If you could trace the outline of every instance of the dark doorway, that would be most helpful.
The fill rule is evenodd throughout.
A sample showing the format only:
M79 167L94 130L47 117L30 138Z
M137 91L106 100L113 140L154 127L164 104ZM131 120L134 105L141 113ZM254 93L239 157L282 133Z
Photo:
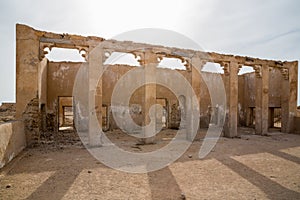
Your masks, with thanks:
M58 97L58 128L59 126L58 130L61 131L70 131L74 130L74 116L73 101L73 97Z

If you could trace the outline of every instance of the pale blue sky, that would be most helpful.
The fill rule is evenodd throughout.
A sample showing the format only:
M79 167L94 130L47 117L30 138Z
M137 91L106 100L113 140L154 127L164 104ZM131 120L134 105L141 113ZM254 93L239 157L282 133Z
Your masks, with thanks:
M106 38L110 38L121 33L135 29L146 28L159 28L172 30L187 36L199 44L204 50L230 54L245 55L269 59L288 60L300 60L300 1L296 0L219 0L162 0L141 1L135 0L119 1L113 0L99 1L54 0L50 1L32 0L19 1L15 0L0 0L0 56L1 60L0 71L0 102L15 101L15 23L21 23L29 25L36 29L62 33L71 33L85 35L95 35Z

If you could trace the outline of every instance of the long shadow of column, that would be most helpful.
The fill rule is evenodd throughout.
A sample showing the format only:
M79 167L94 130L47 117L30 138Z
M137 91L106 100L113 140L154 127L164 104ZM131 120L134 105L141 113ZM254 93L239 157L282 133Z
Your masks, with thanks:
M285 199L299 199L300 195L300 193L288 189L273 181L267 177L260 174L255 171L247 166L229 157L228 157L224 159L217 159L232 170L237 173L245 179L262 190L270 199L276 199L280 200Z
M50 200L57 199L62 199L63 197L67 192L81 171L81 169L76 169L70 172L70 170L67 171L62 169L63 170L58 170L51 176L26 199L29 200L38 200L42 199L44 200L48 199Z
M172 200L176 199L180 199L182 191L177 183L175 178L172 173L168 167L166 167L162 169L157 171L148 173L149 183L151 190L151 196L153 200L168 199Z
M300 164L300 158L297 157L284 152L278 151L268 151L268 153L269 153L282 158L293 162L297 164Z

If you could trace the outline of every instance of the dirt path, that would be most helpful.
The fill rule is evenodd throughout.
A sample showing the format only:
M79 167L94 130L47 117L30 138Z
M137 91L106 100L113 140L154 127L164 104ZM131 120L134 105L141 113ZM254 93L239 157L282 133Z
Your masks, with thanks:
M215 148L205 159L199 160L198 153L203 140L199 136L185 154L174 163L158 171L142 174L131 174L108 168L91 156L86 149L78 143L68 144L45 144L38 147L25 150L17 159L1 170L0 181L0 199L103 199L183 199L183 195L188 199L300 199L300 135L275 133L270 136L243 135L240 139L233 139L221 138ZM175 131L167 130L161 136L162 141L157 144L136 147L136 143L128 137L119 133L111 134L109 137L125 149L140 152L149 151L164 145Z

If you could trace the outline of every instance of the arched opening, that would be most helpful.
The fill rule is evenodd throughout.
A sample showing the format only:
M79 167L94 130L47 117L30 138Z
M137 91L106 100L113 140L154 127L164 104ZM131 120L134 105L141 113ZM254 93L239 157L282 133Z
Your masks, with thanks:
M160 62L158 66L158 68L175 69L182 70L186 70L186 66L184 65L187 63L182 62L182 60L178 58L172 58L164 57Z
M140 66L140 65L139 61L138 63L139 57L135 57L133 54L129 53L118 52L114 52L110 54L111 53L106 52L105 55L107 58L105 62L103 63L106 65L123 65L136 66Z
M252 73L256 71L252 68L254 67L248 66L243 66L239 71L238 75L243 75L248 73Z
M220 64L211 62L207 62L203 67L201 71L203 72L216 73L220 74L224 74L224 70L222 68Z
M60 62L65 62L63 61L70 62L86 62L82 54L86 54L85 53L83 50L79 51L78 49L60 48L55 47L50 50L47 46L44 50L44 51L48 52L45 56L49 61Z

